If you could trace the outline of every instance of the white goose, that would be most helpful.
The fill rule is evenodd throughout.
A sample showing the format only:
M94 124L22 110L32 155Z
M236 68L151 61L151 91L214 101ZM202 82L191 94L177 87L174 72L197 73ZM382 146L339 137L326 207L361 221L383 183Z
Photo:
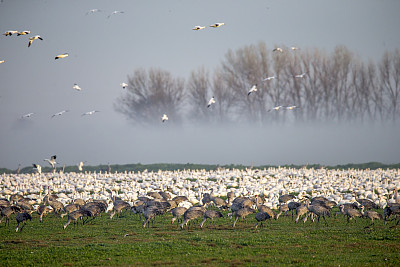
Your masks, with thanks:
M217 103L216 102L214 96L209 100L207 107L208 108L213 104Z
M276 78L275 76L270 76L268 77L263 79L263 81L269 81Z
M69 54L67 53L62 53L64 54L57 55L55 58L56 60L59 59L65 58L69 56Z
M24 31L19 32L18 31L17 36L30 34L32 32L27 30L26 30Z
M268 110L268 112L273 111L277 111L282 108L284 107L282 106L276 106Z
M47 161L52 167L53 169L55 166L56 163L57 165L56 159L56 155L52 155L50 159L44 159L44 161Z
M56 116L60 116L69 111L67 110L63 110L59 112L52 115L51 118L55 117Z
M43 39L40 35L36 35L34 36L29 38L28 48L29 47L32 45L33 41L39 39L39 40L43 40Z
M29 113L22 115L21 118L27 118L31 117L34 113Z
M81 91L82 90L80 86L79 85L75 83L73 87L72 88L78 91Z
M124 82L119 84L121 85L120 86L124 89L128 86L128 84Z
M101 111L94 110L92 111L86 112L81 115L82 116L88 115L92 115L96 113L96 112L100 112Z
M201 30L207 28L204 26L195 26L195 27L191 29L193 30Z
M3 35L7 36L11 36L11 35L19 33L17 32L19 31L11 30L10 31L6 31Z
M209 26L215 28L220 27L226 24L222 22L218 23L215 23Z
M112 15L121 14L125 12L123 11L116 11L118 10L114 11L106 18L110 18Z
M250 90L249 90L247 95L249 96L250 94L257 91L258 89L257 88L257 84L256 84L252 86Z
M165 114L164 113L161 119L163 123L164 122L168 120L168 116Z

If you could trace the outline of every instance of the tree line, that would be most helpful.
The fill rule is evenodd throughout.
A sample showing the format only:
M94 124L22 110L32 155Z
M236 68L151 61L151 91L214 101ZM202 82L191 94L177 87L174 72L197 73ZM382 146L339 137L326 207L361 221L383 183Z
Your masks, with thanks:
M160 123L161 116L165 113L170 119L168 123L179 125L185 122L222 123L231 123L244 122L261 125L268 125L272 123L299 122L397 122L400 111L400 51L384 51L382 58L376 62L370 60L366 62L344 46L338 46L330 53L314 48L293 50L284 46L281 51L269 49L265 43L261 42L256 45L251 45L235 50L229 50L218 67L211 72L203 67L193 70L187 80L173 76L169 71L153 68L148 70L138 69L128 78L128 86L123 94L115 103L115 109L135 123L146 124ZM207 103L212 96L217 102L207 109ZM248 96L248 92L253 85L257 86L257 91ZM291 110L284 108L289 106L297 106ZM283 106L277 110L271 108ZM266 81L266 77L273 77Z

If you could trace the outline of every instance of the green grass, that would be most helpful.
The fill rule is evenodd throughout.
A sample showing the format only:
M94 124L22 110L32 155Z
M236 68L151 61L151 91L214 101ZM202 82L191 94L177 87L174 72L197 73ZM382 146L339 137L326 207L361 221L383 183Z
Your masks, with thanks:
M125 212L121 217L110 220L107 214L95 219L92 223L76 226L71 223L65 231L62 227L67 218L61 219L52 214L45 218L43 224L39 222L38 215L34 214L33 221L29 221L22 232L15 233L14 229L16 224L13 216L10 226L0 225L0 266L56 266L133 265L178 265L182 266L193 265L233 266L244 265L265 265L281 266L286 265L329 266L339 265L344 266L400 266L400 227L391 222L386 225L378 221L374 227L365 228L370 222L361 218L347 225L344 217L340 215L336 218L328 218L329 226L309 222L296 224L292 221L290 216L282 216L276 221L268 221L263 228L254 229L254 215L249 217L243 222L238 222L236 228L232 228L232 220L228 218L217 220L215 229L211 222L206 222L202 231L196 222L188 229L180 230L176 224L170 225L171 214L167 214L159 217L147 228L142 228L138 215Z

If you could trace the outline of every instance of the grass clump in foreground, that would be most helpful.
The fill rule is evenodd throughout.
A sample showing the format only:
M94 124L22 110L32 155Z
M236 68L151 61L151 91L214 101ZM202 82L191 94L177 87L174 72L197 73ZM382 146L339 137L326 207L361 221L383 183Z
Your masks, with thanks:
M22 232L15 233L15 222L14 216L9 226L0 225L0 266L35 266L39 265L56 266L133 265L217 265L226 266L249 265L294 265L329 266L337 265L348 266L400 266L400 227L391 222L386 225L378 220L373 227L365 228L370 222L361 218L346 225L345 217L328 218L329 226L310 222L295 224L289 216L281 216L279 220L264 222L264 228L254 229L255 220L254 215L249 217L243 222L238 222L236 228L232 228L232 220L228 218L217 219L215 228L210 222L206 222L202 230L198 226L200 221L181 231L176 224L170 225L170 213L158 217L148 228L142 228L139 216L128 212L123 213L121 217L110 220L108 214L98 217L91 223L75 226L71 223L66 230L61 229L66 220L51 214L40 224L38 215L34 214L33 220L28 222Z

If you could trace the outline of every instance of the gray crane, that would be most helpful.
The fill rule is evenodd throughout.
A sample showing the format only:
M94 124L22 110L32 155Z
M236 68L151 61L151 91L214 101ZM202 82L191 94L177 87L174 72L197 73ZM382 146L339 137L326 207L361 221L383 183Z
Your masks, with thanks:
M31 220L32 218L30 214L26 212L22 213L18 213L16 217L17 225L15 229L16 232L18 232L18 230L22 231L22 230L26 224L27 219L28 220ZM19 229L20 222L21 223L23 223L22 227Z
M253 209L248 207L244 207L246 208L243 208L239 210L234 213L235 219L233 223L232 227L235 227L236 223L239 218L243 219L247 216L254 213L256 211Z
M87 210L83 209L79 209L79 210L74 211L68 214L68 219L67 223L63 226L63 229L66 229L67 227L71 222L72 221L74 221L74 225L78 225L78 219L84 217L84 216L89 217L91 216L91 213ZM84 224L84 221L81 223Z
M349 208L345 209L343 204L339 206L341 212L346 216L347 216L347 223L349 223L351 219L357 217L361 217L363 216L360 211L352 208Z
M281 204L279 207L279 213L276 215L275 220L276 218L277 220L284 211L287 215L287 213L289 210L288 204L284 203L286 204Z
M143 214L143 215L145 219L142 225L143 227L144 228L145 228L147 223L156 216L160 214L161 213L158 207L154 205L155 206L149 206L144 209Z
M266 213L273 219L275 219L275 215L276 216L273 210L269 207L265 205L262 205L258 206L258 211L261 212Z
M202 228L204 223L205 223L207 219L211 219L212 223L213 222L215 228L215 224L214 219L217 218L222 218L224 217L222 213L218 211L214 210L207 210L204 214L204 220L200 223L200 227Z
M37 212L40 216L40 221L42 224L43 220L43 216L45 216L54 209L47 207L49 206L44 205L40 205L37 210Z
M171 224L173 224L176 219L177 221L177 218L179 223L179 219L183 216L187 209L188 208L182 207L176 207L171 210L171 212L173 216L172 221L171 219Z
M258 212L257 214L256 212L255 218L257 222L254 227L257 228L260 223L260 227L264 226L263 225L263 221L268 220L266 219L270 219L272 218L268 213L264 212Z
M183 227L186 226L187 226L189 221L196 219L203 216L205 213L205 211L199 207L193 208L195 207L192 207L186 211L183 216L184 217L184 221L180 224L181 229L185 228Z
M311 213L317 216L318 222L318 224L321 216L322 216L324 220L326 225L328 225L328 224L325 217L326 216L330 217L330 209L322 205L318 205L316 204L310 205L308 202L306 206L307 206L308 212L306 216L308 216L310 212Z
M296 198L296 196L289 194L285 194L280 196L279 195L278 201L281 203L286 203L290 200Z
M119 218L121 212L124 210L132 208L128 202L121 200L117 200L119 201L114 201L113 205L113 210L111 214L110 213L110 218L111 220L116 213Z
M65 206L64 207L64 212L66 213L63 213L59 216L62 218L72 212L80 209L81 207L80 205L73 203L75 204L69 204Z
M2 222L3 218L6 218L5 225L9 224L9 219L12 214L16 213L21 212L21 208L17 206L10 206L6 207L3 207L0 212L1 219L0 217L0 223Z
M363 204L360 208L360 211L363 216L363 217L368 218L371 220L371 224L370 226L374 225L374 219L381 220L383 219L383 216L379 213L375 211L370 210L364 211L365 206L364 208Z
M307 214L308 210L307 206L304 204L302 204L298 207L297 207L295 211L297 216L295 220L295 223L297 223L301 216L305 215ZM303 223L305 223L307 219L308 216L305 216L304 221L303 219Z

